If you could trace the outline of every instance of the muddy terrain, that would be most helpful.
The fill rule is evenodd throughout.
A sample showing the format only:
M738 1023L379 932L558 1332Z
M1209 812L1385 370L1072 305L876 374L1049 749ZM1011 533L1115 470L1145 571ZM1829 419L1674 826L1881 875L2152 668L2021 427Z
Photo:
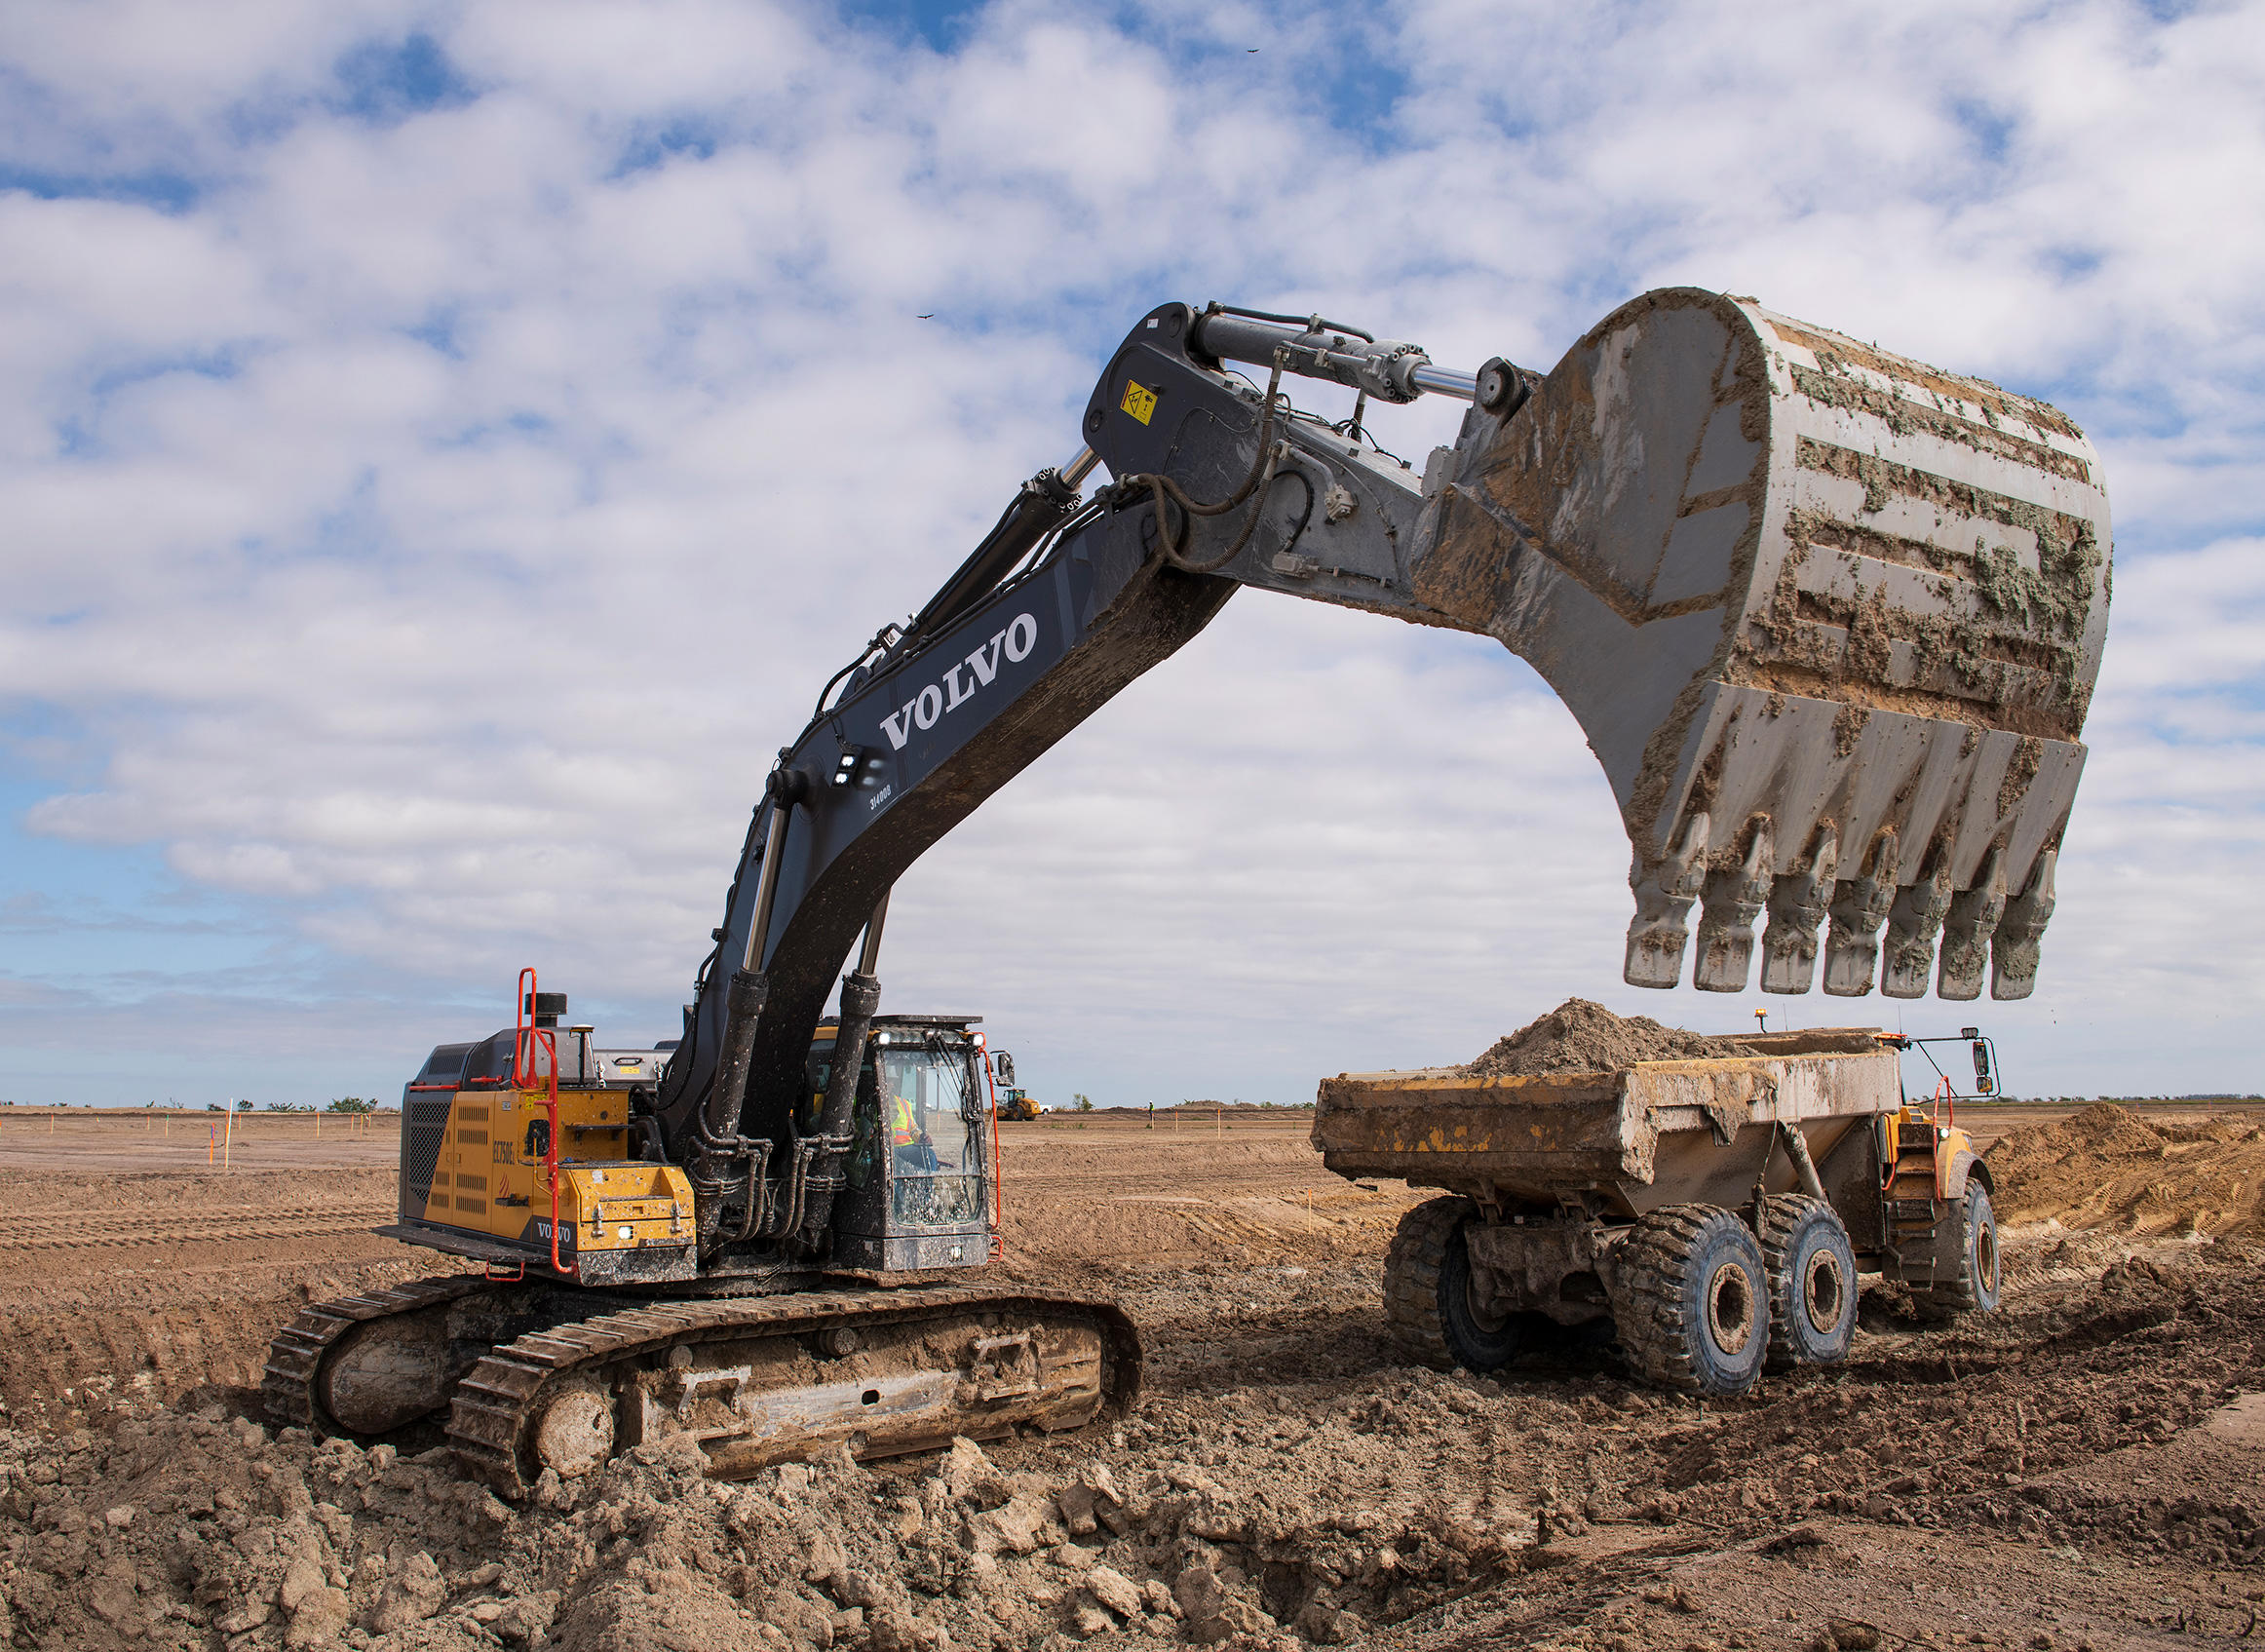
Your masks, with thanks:
M250 1388L268 1330L301 1299L436 1271L435 1258L361 1233L391 1202L389 1127L314 1141L307 1121L259 1121L225 1174L204 1168L205 1141L82 1118L42 1140L35 1121L0 1120L0 1166L17 1218L0 1242L0 1378L14 1425L0 1433L0 1628L16 1646L707 1649L1184 1645L1747 1649L2018 1648L2032 1652L2258 1642L2265 1595L2265 1117L2001 1110L1965 1121L1995 1134L2011 1266L2004 1312L1938 1326L1874 1283L1849 1365L1768 1380L1750 1399L1702 1405L1630 1384L1609 1349L1571 1338L1490 1381L1407 1367L1382 1338L1378 1265L1409 1192L1322 1174L1298 1114L1049 1119L1005 1130L1009 1274L1119 1293L1151 1348L1145 1402L1116 1426L876 1465L796 1464L728 1486L657 1450L515 1510L458 1480L444 1460L265 1430Z

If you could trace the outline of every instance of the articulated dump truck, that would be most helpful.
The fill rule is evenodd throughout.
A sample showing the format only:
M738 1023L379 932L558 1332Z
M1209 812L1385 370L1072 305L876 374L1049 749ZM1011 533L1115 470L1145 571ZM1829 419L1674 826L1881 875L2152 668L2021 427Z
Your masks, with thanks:
M2001 1284L1990 1173L1944 1099L1929 1112L1904 1103L1895 1036L1858 1027L1742 1037L1751 1056L1637 1062L1604 1071L1480 1077L1456 1069L1344 1076L1321 1084L1313 1138L1329 1169L1350 1177L1386 1175L1450 1191L1405 1215L1388 1255L1385 1307L1395 1341L1419 1363L1490 1372L1550 1339L1552 1327L1609 1323L1632 1369L1659 1386L1706 1395L1741 1394L1768 1369L1843 1361L1856 1329L1860 1268L1896 1280L1942 1312L1994 1310Z
M1470 371L1325 319L1168 302L1139 320L1111 355L1084 408L1077 453L1020 485L995 525L919 611L852 650L768 773L678 1035L641 1053L556 1023L564 1003L523 981L511 1029L438 1048L406 1095L399 1238L483 1268L309 1308L272 1346L265 1392L276 1421L369 1439L429 1429L505 1495L586 1474L636 1442L688 1436L721 1475L841 1444L866 1455L1118 1415L1138 1393L1137 1330L1110 1302L988 1283L998 1182L973 1017L878 1016L880 929L894 884L933 843L1249 588L1494 637L1531 663L1568 706L1607 774L1632 848L1628 981L1741 990L1810 991L1888 995L2019 998L2033 990L2105 622L2110 534L2095 457L2054 409L1722 295L1677 288L1632 299L1542 374L1497 356ZM1884 1084L1788 1050L1778 1082L1800 1133L1884 1110ZM1429 395L1468 403L1455 441L1412 467L1369 435L1370 411ZM1481 1258L1511 1258L1546 1183L1472 1181ZM1620 1187L1642 1185L1650 1105L1597 1095ZM1583 1182L1641 1228L1612 1280L1667 1278L1649 1208ZM1292 404L1286 378L1353 391L1350 415L1333 420ZM1766 1207L1760 1243L1809 1246L1815 1224L1781 1236ZM1820 1168L1846 1145L1817 1136Z

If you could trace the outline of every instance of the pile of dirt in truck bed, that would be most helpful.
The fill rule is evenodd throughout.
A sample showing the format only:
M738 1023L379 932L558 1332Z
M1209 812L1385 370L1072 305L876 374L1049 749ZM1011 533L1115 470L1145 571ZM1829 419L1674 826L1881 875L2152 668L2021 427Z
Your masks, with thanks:
M2227 1114L2189 1123L2154 1123L2117 1105L2101 1102L2064 1119L2015 1131L1993 1145L1985 1157L1999 1184L1995 1201L2001 1220L2012 1222L2058 1221L2065 1226L2152 1234L2255 1235L2265 1231L2265 1121Z
M1751 1056L1757 1052L1735 1038L1708 1035L1667 1026L1646 1017L1623 1018L1594 1002L1575 997L1492 1045L1485 1053L1456 1070L1470 1076L1490 1077L1612 1070L1642 1061Z

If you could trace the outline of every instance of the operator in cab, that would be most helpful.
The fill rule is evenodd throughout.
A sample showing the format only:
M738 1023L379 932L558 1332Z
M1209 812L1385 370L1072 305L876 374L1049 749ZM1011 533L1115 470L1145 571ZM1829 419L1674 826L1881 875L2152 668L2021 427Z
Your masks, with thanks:
M913 1098L900 1092L893 1096L890 1105L892 1142L896 1165L900 1170L925 1173L934 1172L938 1168L939 1160L919 1107Z

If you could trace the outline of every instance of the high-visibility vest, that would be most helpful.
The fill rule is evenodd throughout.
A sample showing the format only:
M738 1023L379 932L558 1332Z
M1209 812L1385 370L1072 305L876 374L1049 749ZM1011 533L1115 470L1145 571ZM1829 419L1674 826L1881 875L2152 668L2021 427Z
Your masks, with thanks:
M917 1126L914 1108L909 1098L900 1095L893 1099L892 1110L893 1141L898 1146L912 1145L918 1141L920 1133Z

